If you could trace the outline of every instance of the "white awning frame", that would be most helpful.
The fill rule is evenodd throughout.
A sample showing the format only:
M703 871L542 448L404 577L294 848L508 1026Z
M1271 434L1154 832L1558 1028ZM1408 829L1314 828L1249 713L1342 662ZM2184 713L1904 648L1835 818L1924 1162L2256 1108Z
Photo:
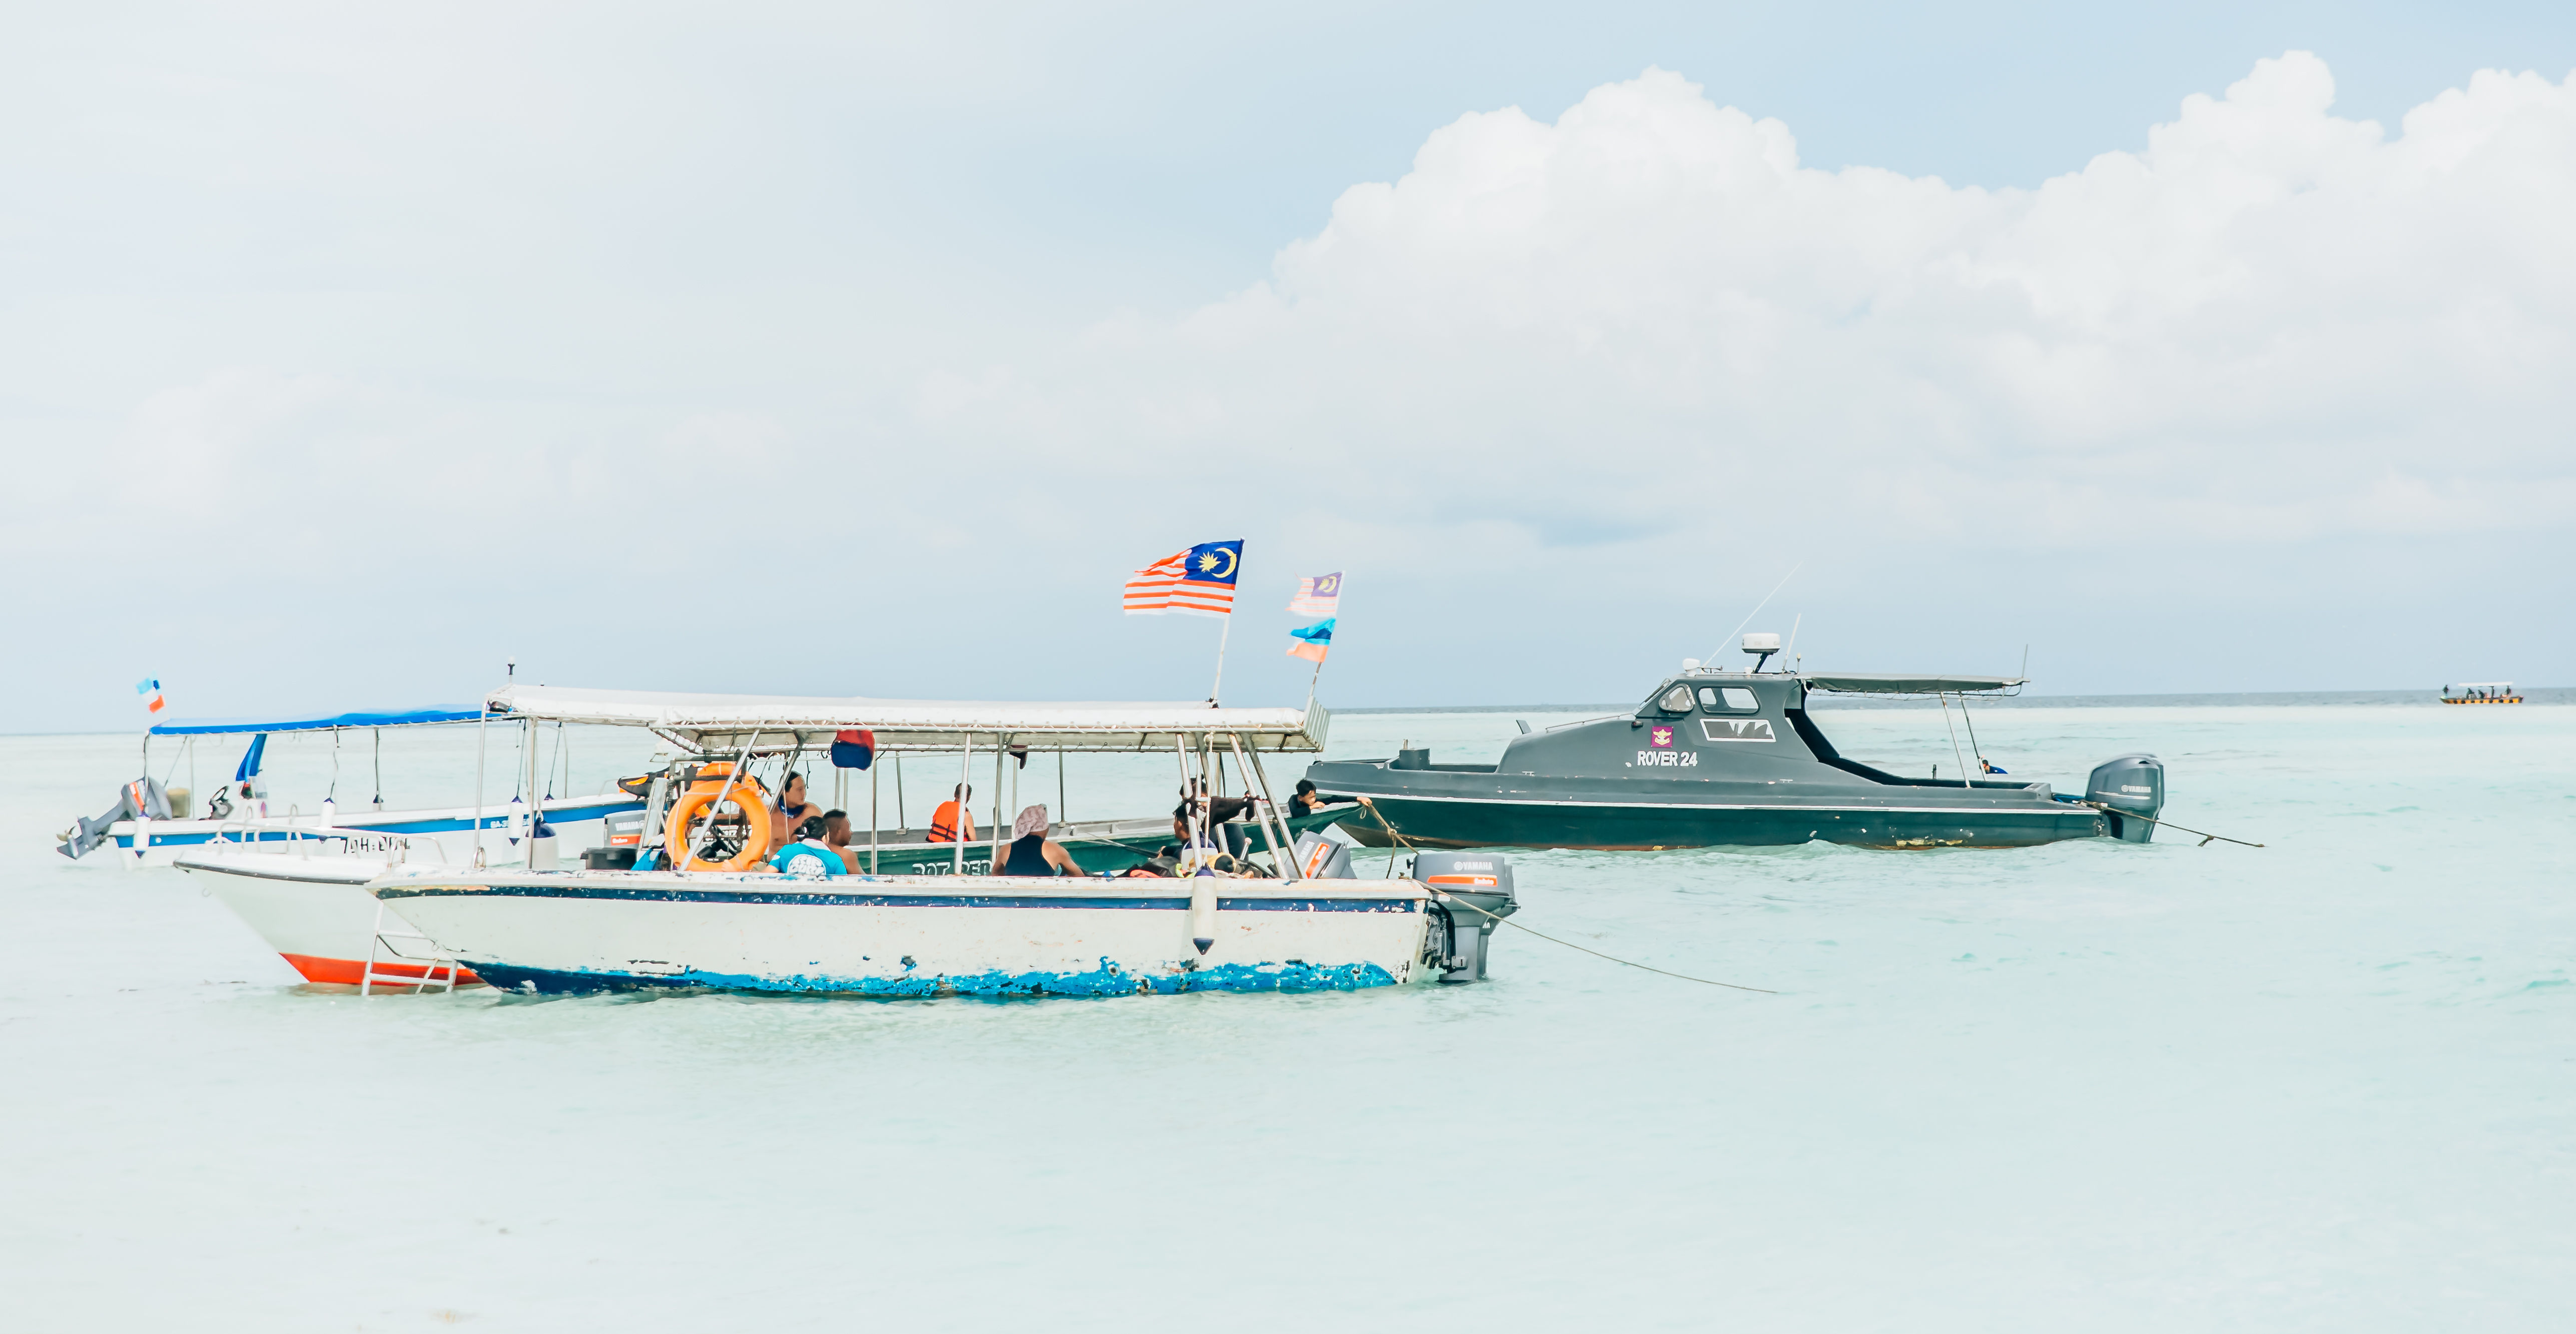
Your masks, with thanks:
M703 751L821 749L841 730L865 729L874 733L878 752L956 751L972 740L980 751L1000 742L1034 751L1171 751L1178 741L1238 736L1247 748L1275 753L1322 752L1330 717L1325 708L1214 708L1202 702L1128 703L1094 702L1046 703L888 700L859 697L781 697L582 689L510 684L491 692L485 703L498 717L646 728L688 750Z

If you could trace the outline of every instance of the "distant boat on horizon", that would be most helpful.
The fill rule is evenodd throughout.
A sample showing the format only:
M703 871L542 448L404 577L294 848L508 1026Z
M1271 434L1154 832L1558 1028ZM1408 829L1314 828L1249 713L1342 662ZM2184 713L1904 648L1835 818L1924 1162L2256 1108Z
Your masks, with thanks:
M2440 702L2447 704L2517 704L2523 702L2522 697L2514 691L2513 682L2468 683L2443 686Z

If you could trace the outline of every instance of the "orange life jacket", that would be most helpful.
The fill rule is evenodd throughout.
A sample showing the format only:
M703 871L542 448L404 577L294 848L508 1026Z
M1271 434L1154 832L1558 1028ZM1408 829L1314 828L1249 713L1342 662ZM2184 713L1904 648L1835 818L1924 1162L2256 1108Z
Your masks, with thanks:
M936 810L928 842L945 843L958 841L961 821L971 837L972 830L971 816L964 812L959 802L951 800L941 804Z

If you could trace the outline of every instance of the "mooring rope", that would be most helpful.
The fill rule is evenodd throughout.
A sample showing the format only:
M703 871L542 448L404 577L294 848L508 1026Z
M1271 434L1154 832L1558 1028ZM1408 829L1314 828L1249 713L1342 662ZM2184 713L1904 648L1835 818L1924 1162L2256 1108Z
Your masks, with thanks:
M1498 924L1512 926L1537 937L1614 963L1689 982L1764 994L1779 994L1771 989L1758 988L1676 973L1615 956L1551 936L1443 892L1426 884L1426 888L1446 904L1470 909L1490 918ZM1368 797L1359 795L1357 799L1388 835L1402 846L1419 854L1422 850L1407 839L1391 825Z
M2138 819L2154 825L2161 825L2188 834L2201 836L2202 841L2198 846L2205 847L2209 841L2225 841L2248 847L2263 848L2265 844L2212 834L2171 823L2152 817L2141 815L2111 807L2104 803L2088 800L2078 803L2105 813L2125 819Z

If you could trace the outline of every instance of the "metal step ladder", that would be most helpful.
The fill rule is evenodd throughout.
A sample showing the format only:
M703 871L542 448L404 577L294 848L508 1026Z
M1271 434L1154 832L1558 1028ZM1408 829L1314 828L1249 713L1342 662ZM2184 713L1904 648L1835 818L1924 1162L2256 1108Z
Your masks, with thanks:
M387 930L387 908L381 901L361 975L360 994L367 997L376 985L408 989L411 995L453 992L461 965L443 953L429 937L406 927ZM379 967L379 954L391 956L387 964L397 961L423 968L417 976ZM417 942L426 949L422 956L407 955L396 942Z

